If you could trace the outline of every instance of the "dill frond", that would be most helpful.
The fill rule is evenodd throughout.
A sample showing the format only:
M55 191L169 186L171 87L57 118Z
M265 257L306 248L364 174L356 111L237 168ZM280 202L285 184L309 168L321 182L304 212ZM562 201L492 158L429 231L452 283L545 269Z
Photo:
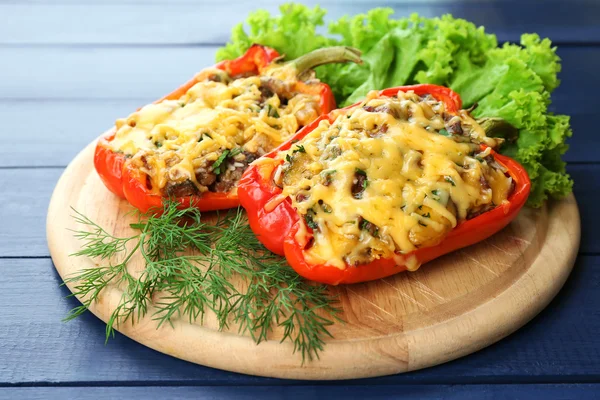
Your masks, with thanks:
M147 315L153 294L161 293L153 304L155 311L152 316L157 322L157 329L166 323L172 325L175 318L185 317L191 322L202 322L207 309L216 315L220 329L227 329L231 323L237 324L240 333L248 333L257 344L266 340L276 325L283 328L282 341L292 341L295 351L301 352L303 362L317 358L324 347L326 338L331 336L328 329L339 317L339 311L325 285L318 285L305 281L288 266L284 259L266 250L251 230L242 209L220 215L215 225L202 222L200 211L194 208L179 209L176 202L166 202L159 216L152 212L145 214L137 213L138 221L130 226L140 232L129 237L115 237L84 215L74 210L73 218L86 229L74 233L83 242L82 249L72 255L98 258L108 264L84 270L66 279L64 283L74 283L73 295L83 299L83 304L70 311L64 320L70 320L84 313L108 285L115 284L125 288L120 301L107 322L106 339L111 337L118 326L128 320L132 323ZM146 265L143 273L136 279L127 270L128 261L139 251ZM241 291L229 281L236 274L246 282L247 289ZM109 261L115 257L124 260L114 265ZM136 244L129 251L127 244L132 241Z

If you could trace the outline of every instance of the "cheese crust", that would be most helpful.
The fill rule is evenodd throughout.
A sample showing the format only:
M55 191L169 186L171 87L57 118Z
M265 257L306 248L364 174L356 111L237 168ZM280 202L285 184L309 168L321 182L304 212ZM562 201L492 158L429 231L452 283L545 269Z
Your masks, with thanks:
M360 265L378 258L389 258L439 243L458 223L506 202L514 183L504 169L489 156L489 149L482 151L482 144L492 147L497 146L501 140L487 137L481 128L464 109L457 116L447 113L443 104L430 96L421 97L412 92L399 92L395 97L380 97L373 91L361 105L350 110L338 110L332 123L326 120L288 150L277 155L281 165L274 175L276 184L283 188L283 195L290 198L293 206L313 231L313 240L305 253L308 263L332 265L343 269L347 265Z
M304 125L319 115L319 95L293 92L295 79L293 68L279 67L268 69L258 76L231 77L224 71L214 68L203 71L195 78L199 81L178 99L149 104L125 118L116 121L114 138L109 144L111 150L124 154L134 166L147 174L149 188L164 195L177 197L205 192L227 192L233 190L243 171L250 162L282 143Z

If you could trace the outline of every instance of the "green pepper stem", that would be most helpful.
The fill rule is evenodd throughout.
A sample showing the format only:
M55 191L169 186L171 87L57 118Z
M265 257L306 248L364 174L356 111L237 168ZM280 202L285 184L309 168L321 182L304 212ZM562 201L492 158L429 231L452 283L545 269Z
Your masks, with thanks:
M296 67L298 76L308 70L324 64L348 62L354 62L358 64L362 63L360 50L351 47L343 46L335 46L315 50L289 62Z
M519 130L515 127L502 118L498 118L484 117L476 121L483 129L488 137L499 138L505 139L509 142L513 142L517 140L519 136Z

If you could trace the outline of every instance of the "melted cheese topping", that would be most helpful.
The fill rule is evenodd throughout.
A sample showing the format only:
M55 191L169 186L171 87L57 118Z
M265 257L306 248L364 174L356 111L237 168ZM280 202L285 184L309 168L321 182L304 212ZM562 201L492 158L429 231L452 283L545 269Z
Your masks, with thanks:
M378 98L376 93L371 93L361 107L339 112L334 122L322 121L316 129L279 156L283 177L274 181L283 187L283 195L291 197L293 206L313 230L314 240L304 254L309 263L333 265L343 269L346 264L359 265L381 257L389 258L410 252L420 247L435 245L461 221L477 213L490 209L506 200L512 188L512 182L499 165L484 152L480 152L480 142L495 147L496 140L489 138L465 110L457 116L446 114L443 104L430 97L421 98L413 93L399 92L395 98Z
M242 167L247 154L259 156L279 145L297 131L307 114L307 110L312 110L311 118L317 117L319 96L296 93L285 99L272 92L265 96L264 85L259 75L231 80L223 71L212 69L204 71L197 77L199 81L177 100L167 100L145 106L124 119L116 120L116 136L109 144L112 150L124 153L139 168L150 177L153 190L163 189L169 183L193 182L200 192L209 190L205 176L210 173L218 175L228 168ZM277 83L293 87L295 77L290 68L281 67L267 70L265 75L274 79L288 79ZM224 155L225 150L233 151Z

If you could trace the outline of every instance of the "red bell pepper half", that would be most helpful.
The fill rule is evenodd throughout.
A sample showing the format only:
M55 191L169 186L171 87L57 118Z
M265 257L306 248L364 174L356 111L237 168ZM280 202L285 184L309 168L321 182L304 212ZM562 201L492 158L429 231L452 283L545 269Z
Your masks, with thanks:
M114 128L105 136L99 139L95 150L94 163L97 172L107 188L119 197L127 199L132 205L144 212L152 208L160 209L165 198L159 193L148 188L146 175L131 165L127 160L124 154L113 151L109 144L114 138L116 132ZM227 60L217 63L214 67L223 70L233 77L248 74L258 75L268 66L282 57L272 48L255 44L249 48L245 54L234 60ZM295 67L299 74L319 65L332 62L344 62L349 61L360 62L359 52L354 49L342 47L336 47L317 50L293 61ZM184 207L194 206L203 211L226 209L240 205L236 188L227 193L220 193L208 192L198 196L188 196L175 199ZM329 85L321 82L309 83L298 81L295 86L296 92L319 95L320 114L327 114L336 107L335 99ZM187 82L177 89L155 102L177 99L184 95L190 88L200 81L195 77Z
M490 155L501 165L505 167L515 183L515 187L505 203L476 217L458 224L439 244L429 247L423 247L406 254L399 254L395 257L377 259L367 264L356 266L347 265L342 269L333 266L320 264L310 264L303 255L312 231L294 209L289 198L282 199L282 190L273 183L272 175L280 163L274 160L278 152L288 150L292 144L303 138L316 128L321 121L326 119L333 123L335 117L330 114L322 116L302 129L291 139L249 166L242 177L238 186L238 192L242 206L246 209L251 227L263 244L274 253L285 256L292 268L300 275L311 280L333 285L355 283L383 278L406 270L409 263L422 264L448 253L484 240L508 225L516 216L525 203L530 191L530 181L526 171L519 163L508 157L498 154L491 149ZM400 91L413 91L419 95L429 94L445 104L447 112L455 115L462 108L462 102L458 94L447 88L434 85L422 84L418 85L390 88L379 92L380 96L394 96ZM308 234L307 243L298 243L296 233L301 229L305 229ZM351 109L362 103L356 103L344 109Z

